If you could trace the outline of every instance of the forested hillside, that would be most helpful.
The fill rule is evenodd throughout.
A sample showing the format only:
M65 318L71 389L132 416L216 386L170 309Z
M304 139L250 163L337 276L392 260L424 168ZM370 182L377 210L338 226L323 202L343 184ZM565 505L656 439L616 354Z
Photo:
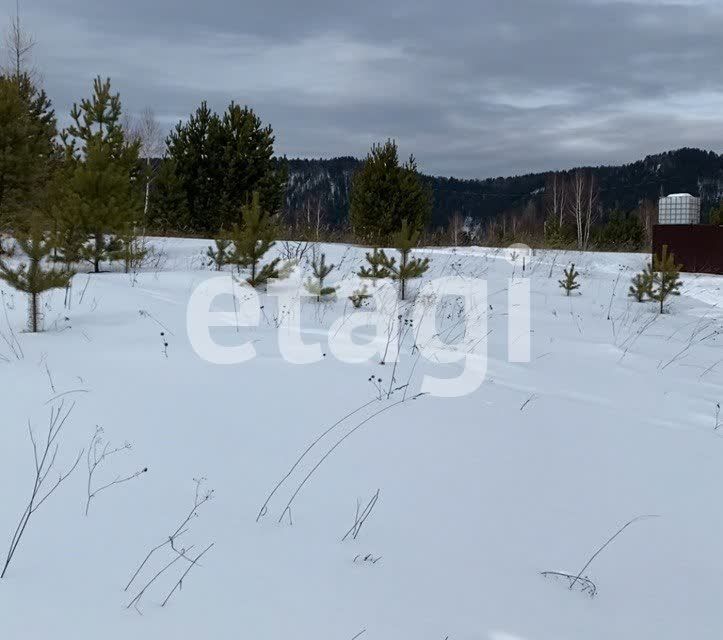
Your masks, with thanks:
M618 210L625 212L633 210L645 199L655 199L662 193L688 192L702 197L704 214L723 197L723 156L710 151L687 148L649 156L631 164L582 169L593 171L600 189L600 204L603 212ZM445 226L455 212L479 222L492 219L504 213L523 210L531 204L541 214L548 172L518 176L471 180L425 176L434 193L433 227ZM350 185L353 174L362 162L350 156L325 160L292 159L288 161L288 181L284 211L291 219L313 224L343 225L347 222ZM576 169L563 172L571 176Z

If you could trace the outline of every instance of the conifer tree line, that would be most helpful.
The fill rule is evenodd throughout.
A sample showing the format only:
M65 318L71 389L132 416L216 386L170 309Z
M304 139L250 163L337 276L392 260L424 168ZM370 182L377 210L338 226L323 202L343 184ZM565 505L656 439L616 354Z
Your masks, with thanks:
M204 102L184 121L178 122L165 139L152 114L146 111L135 124L124 112L121 98L109 78L95 77L88 94L72 106L68 125L61 130L51 101L27 67L32 40L23 33L17 20L17 44L11 65L0 75L0 231L7 240L0 243L0 254L7 245L0 272L0 277L31 296L30 326L35 330L40 326L38 296L49 289L70 285L74 273L81 270L95 272L111 268L133 271L142 265L149 251L144 239L147 230L203 233L217 238L207 255L209 264L220 270L228 264L247 271L247 281L255 287L279 276L283 268L278 259L264 259L279 233L279 214L283 208L286 173L284 160L274 156L274 131L250 108L233 102L219 115ZM419 176L414 157L401 164L396 143L390 140L374 147L353 182L350 217L355 235L380 247L390 243L400 249L400 264L384 255L383 276L398 279L403 297L407 280L421 274L427 266L408 257L431 217L432 195ZM319 299L331 294L324 281L330 270L323 257L313 270Z
M128 140L120 121L122 111L119 95L111 90L110 80L95 79L90 96L75 104L70 113L71 125L58 132L57 119L50 100L31 75L21 69L19 73L2 73L0 79L0 231L12 235L19 251L15 264L7 254L0 265L0 277L30 296L29 326L35 331L40 326L38 296L46 290L67 285L74 271L86 265L93 271L99 272L103 264L119 261L130 271L142 258L146 250L138 241L141 207L138 189L140 172L137 141ZM11 242L7 249L12 254L14 246Z

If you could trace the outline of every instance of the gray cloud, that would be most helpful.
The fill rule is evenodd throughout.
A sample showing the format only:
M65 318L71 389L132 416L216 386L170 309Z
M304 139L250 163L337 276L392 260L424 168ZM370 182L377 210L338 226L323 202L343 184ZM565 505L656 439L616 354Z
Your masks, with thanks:
M723 150L723 38L723 7L719 1L499 0L398 0L393 4L376 0L346 5L335 0L268 0L262 3L219 0L191 3L174 0L126 0L121 3L84 0L23 0L25 24L38 40L35 58L60 114L88 92L94 74L110 75L129 112L150 106L168 126L192 111L203 98L220 110L231 100L252 105L277 133L277 151L293 156L363 155L372 142L394 136L403 154L414 153L425 172L463 177L482 177L588 164L625 162L668 148L692 146ZM14 0L0 0L0 9L9 17L14 9Z

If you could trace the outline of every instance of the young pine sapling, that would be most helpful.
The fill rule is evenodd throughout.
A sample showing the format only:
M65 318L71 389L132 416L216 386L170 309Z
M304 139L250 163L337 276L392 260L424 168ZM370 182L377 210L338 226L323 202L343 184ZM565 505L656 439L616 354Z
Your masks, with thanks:
M679 296L682 282L679 278L680 270L681 266L675 263L674 254L668 252L668 246L664 244L660 257L654 255L652 268L653 272L653 282L651 288L650 298L659 303L659 311L662 315L664 311L664 304L669 296Z
M242 207L243 224L235 228L232 235L234 246L231 262L250 271L246 281L253 287L264 285L271 279L278 278L280 258L275 258L262 266L260 262L269 249L273 247L276 228L268 213L263 211L258 193L254 192L252 202Z
M315 256L312 260L312 264L313 278L309 277L304 285L307 291L316 297L318 303L324 298L333 296L336 292L336 287L325 286L324 281L336 266L333 264L327 265L325 259L325 255L323 252L318 260Z
M0 258L0 279L6 282L16 290L26 293L29 301L28 314L28 329L34 333L39 331L41 323L40 297L43 293L56 288L65 288L74 274L70 270L61 272L46 268L46 264L52 254L52 244L42 227L40 219L35 215L31 220L29 231L16 233L16 241L18 246L26 256L27 262L23 261L15 269L9 265L6 258Z
M231 247L232 243L230 239L226 237L220 237L214 241L215 243L215 247L209 246L206 253L206 257L208 258L208 266L214 266L216 271L221 271L223 267L231 262L232 256Z
M643 302L645 298L651 296L653 281L652 265L648 264L640 273L633 277L631 285L629 289L629 296L634 298L639 302Z
M579 289L580 285L577 281L579 274L575 269L575 265L573 262L569 268L564 270L565 279L558 281L560 287L566 291L566 295L569 296L572 291Z
M357 274L361 278L372 280L373 285L376 286L376 281L380 279L391 278L391 272L384 265L389 261L383 249L374 248L372 253L366 252L366 259L369 266L362 266Z
M400 299L405 300L408 281L422 276L429 269L429 258L411 258L411 251L417 245L419 238L419 232L409 227L407 221L403 220L401 229L391 237L392 245L399 253L399 264L395 258L388 257L381 249L378 254L379 267L387 272L392 279L399 282Z
M151 251L144 237L138 235L136 228L134 223L129 222L123 225L116 239L119 247L109 255L111 261L118 260L122 262L124 266L124 272L128 273L139 270L150 255Z

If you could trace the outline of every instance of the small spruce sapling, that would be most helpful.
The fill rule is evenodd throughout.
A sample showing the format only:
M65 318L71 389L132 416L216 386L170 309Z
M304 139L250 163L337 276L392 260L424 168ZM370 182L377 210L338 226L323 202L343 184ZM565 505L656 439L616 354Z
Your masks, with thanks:
M215 240L215 247L209 246L206 255L209 260L208 266L214 266L216 271L221 271L223 267L231 262L232 258L232 252L231 247L232 243L230 239L224 236Z
M274 247L275 226L269 216L261 207L259 194L254 192L251 203L242 207L243 224L235 228L233 235L234 250L230 261L241 267L249 269L250 273L246 280L251 286L255 287L266 284L268 280L279 278L279 268L280 258L276 258L261 267L260 261L270 248Z
M318 303L323 298L332 297L336 292L336 287L331 287L323 285L325 280L335 267L335 264L327 265L325 259L325 255L323 252L318 260L315 256L312 260L312 264L313 278L309 277L306 282L305 286L308 292L315 296Z
M44 230L38 216L34 215L30 222L30 229L26 232L17 232L16 237L17 246L25 255L28 261L22 261L16 268L12 268L4 259L0 258L0 278L18 291L26 293L29 299L28 314L28 329L34 333L38 331L41 323L40 296L45 292L53 289L66 287L74 274L67 270L62 272L46 269L44 263L48 261L52 252L52 244Z
M559 286L565 290L568 297L572 291L579 289L580 285L577 281L579 274L575 269L574 263L571 263L570 267L564 270L565 280L559 280Z
M652 291L653 279L652 265L648 264L640 273L635 275L632 279L632 283L629 289L629 296L635 298L639 302L643 302L645 298L650 296Z
M668 245L663 245L660 257L656 255L653 258L653 281L651 289L650 297L659 303L659 311L662 315L664 311L664 304L669 296L680 296L680 288L683 284L679 277L681 266L675 263L674 254L668 252Z

